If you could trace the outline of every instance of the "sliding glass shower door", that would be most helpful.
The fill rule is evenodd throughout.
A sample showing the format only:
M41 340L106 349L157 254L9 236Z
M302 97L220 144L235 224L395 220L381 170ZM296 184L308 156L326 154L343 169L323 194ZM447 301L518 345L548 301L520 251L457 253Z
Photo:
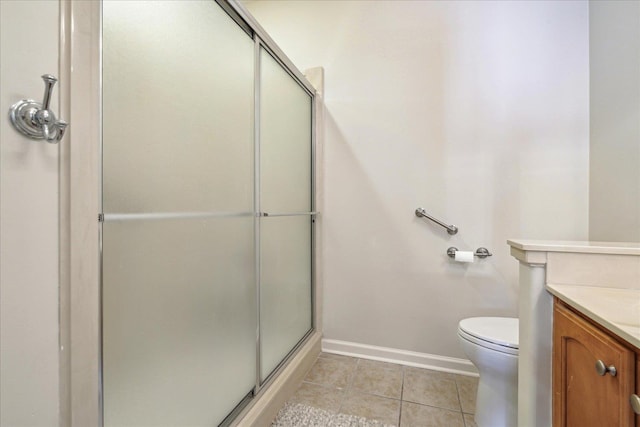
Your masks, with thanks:
M254 41L214 1L103 1L103 263L102 323L103 327L103 401L105 426L217 426L256 386L256 274L254 186Z
M234 8L224 1L139 1L103 0L103 99L102 314L102 368L104 427L212 426L230 422L232 414L258 391L312 329L313 307L313 93L293 73Z
M310 241L313 217L312 210L312 98L268 51L260 47L259 63L260 125L260 209L263 213L260 224L260 301L261 381L265 379L312 327L312 257Z

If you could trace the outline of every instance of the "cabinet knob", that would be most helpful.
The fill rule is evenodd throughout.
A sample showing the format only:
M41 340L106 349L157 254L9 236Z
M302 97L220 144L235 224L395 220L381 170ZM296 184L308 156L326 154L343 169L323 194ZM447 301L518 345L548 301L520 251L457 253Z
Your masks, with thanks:
M636 414L640 415L640 396L636 395L637 394L632 394L630 397L630 403L632 408L635 413Z
M603 361L598 359L595 365L595 368L598 375L603 376L608 372L611 376L615 376L617 375L617 371L615 367L616 366L611 365L607 367Z

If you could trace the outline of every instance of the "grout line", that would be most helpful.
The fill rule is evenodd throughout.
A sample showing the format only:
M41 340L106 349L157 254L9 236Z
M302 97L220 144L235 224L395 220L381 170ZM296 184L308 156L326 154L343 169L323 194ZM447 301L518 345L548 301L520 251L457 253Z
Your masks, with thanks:
M362 394L370 396L372 396L395 401L402 401L402 399L374 393L373 392L369 392L357 389L352 389L353 393Z
M360 359L356 358L355 367L352 373L352 375L348 382L348 383L344 389L344 393L337 413L341 413L342 408L344 404L344 400L346 399L348 393L351 389L351 388L356 376L358 367L359 365Z
M438 406L431 404L426 404L409 400L402 400L403 403L410 403L415 405L428 407L441 410L462 414L464 414L464 413L458 410L440 406ZM475 414L471 414L469 415L473 415Z
M462 407L460 395L460 391L459 389L457 379L456 381L454 376L454 382L456 389L456 396L458 399L458 403L460 410L459 412L462 413Z
M398 420L398 427L400 427L402 420L402 414L404 398L405 372L406 374L405 366L403 365L401 370L402 372L401 392L400 395L400 408Z

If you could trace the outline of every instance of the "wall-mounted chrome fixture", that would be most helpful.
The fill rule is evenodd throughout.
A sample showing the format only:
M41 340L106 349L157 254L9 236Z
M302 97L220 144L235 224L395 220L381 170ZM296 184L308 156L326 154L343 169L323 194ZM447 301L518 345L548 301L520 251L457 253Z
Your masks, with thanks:
M441 221L426 213L426 211L422 208L417 208L415 211L415 215L418 217L424 217L447 229L447 233L451 235L455 235L458 231L458 228L454 225L448 225L445 223Z
M50 143L56 143L60 141L64 135L68 123L62 120L57 120L55 114L49 108L53 87L58 79L48 74L41 76L45 83L45 89L42 104L30 99L24 99L14 104L11 108L9 113L11 122L18 131L33 139L43 139Z
M493 255L489 252L489 250L483 247L480 247L475 251L474 256L475 256L482 259ZM455 254L458 249L454 247L449 247L447 250L447 255L451 258L455 258Z

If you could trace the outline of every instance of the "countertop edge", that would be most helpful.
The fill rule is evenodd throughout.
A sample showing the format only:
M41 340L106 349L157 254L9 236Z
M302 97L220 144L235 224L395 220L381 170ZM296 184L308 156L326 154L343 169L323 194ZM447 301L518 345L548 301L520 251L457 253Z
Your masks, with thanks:
M512 247L525 251L553 252L589 253L640 256L640 243L632 242L607 242L573 241L553 241L514 239L508 239L507 244Z
M640 336L633 335L623 329L615 323L608 320L596 312L592 311L587 307L563 293L563 287L576 285L565 285L548 283L544 286L548 292L557 297L565 303L596 323L637 349L640 349Z

